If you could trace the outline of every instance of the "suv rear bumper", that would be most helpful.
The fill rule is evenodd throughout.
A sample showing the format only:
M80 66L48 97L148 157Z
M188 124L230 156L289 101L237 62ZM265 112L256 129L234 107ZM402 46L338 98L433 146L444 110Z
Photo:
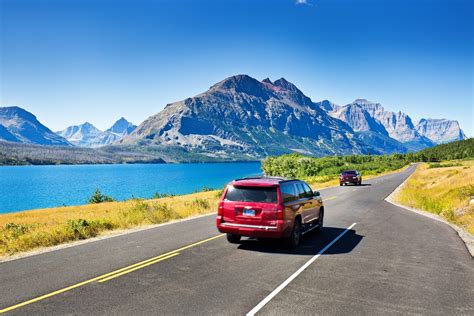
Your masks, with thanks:
M249 224L236 223L222 222L222 219L218 215L216 222L218 230L222 233L227 233L250 237L271 238L280 238L287 237L287 233L288 229L285 229L284 221L278 221L276 226L255 225Z

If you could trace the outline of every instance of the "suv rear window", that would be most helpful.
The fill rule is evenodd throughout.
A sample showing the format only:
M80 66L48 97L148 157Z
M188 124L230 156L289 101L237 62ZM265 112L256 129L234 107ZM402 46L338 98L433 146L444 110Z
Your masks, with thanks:
M277 203L277 191L276 187L253 187L233 186L229 186L224 200L230 201L251 202L276 203Z

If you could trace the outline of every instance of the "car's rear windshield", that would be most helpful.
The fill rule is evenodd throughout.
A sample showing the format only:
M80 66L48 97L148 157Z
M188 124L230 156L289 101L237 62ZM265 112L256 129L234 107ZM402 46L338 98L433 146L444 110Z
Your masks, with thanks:
M356 171L352 171L354 170L350 171L343 171L343 174L346 175L355 175L356 173Z
M277 203L277 191L276 187L267 187L233 186L229 186L224 200L230 201L249 202L276 203Z

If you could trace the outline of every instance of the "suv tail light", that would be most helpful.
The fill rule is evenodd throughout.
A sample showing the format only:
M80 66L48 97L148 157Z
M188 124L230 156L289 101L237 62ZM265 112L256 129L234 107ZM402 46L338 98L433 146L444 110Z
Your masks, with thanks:
M284 220L284 206L282 205L278 205L277 210L277 220Z
M218 210L217 215L219 216L223 216L223 210L224 206L223 202L219 202L218 206Z

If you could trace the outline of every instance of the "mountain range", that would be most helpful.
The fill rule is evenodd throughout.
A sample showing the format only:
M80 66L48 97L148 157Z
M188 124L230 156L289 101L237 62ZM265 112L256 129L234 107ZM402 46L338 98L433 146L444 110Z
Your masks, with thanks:
M111 145L129 150L152 150L155 155L161 151L171 153L180 161L180 157L205 157L222 160L255 160L266 156L295 152L316 156L343 154L377 154L413 151L443 143L467 138L456 120L422 118L416 123L405 113L388 111L379 103L358 99L342 107L328 100L314 102L294 85L283 78L273 81L268 78L260 81L246 75L237 75L225 79L212 86L205 92L193 97L166 105L162 111L149 117L137 127L123 118L106 131L101 131L88 122L54 133L39 122L34 115L18 107L0 108L0 140L11 142L58 146L98 147Z
M466 138L456 121L443 120L438 124L424 124L425 121L440 121L436 120L426 119L415 125L406 113L386 111L381 104L359 99L348 105L340 106L327 100L315 102L305 95L293 84L282 78L272 82L269 78L259 81L246 75L236 75L228 78L214 85L207 91L194 97L167 105L162 111L148 118L129 135L125 136L119 143L150 146L155 145L179 146L191 151L230 159L241 153L250 157L261 157L291 152L298 152L316 156L340 154L375 154L412 151L432 146L436 144Z
M132 132L136 127L136 126L122 117L117 121L110 128L105 131L101 131L90 123L86 122L80 125L70 126L63 130L55 133L63 137L72 144L79 147L100 147L114 143Z

